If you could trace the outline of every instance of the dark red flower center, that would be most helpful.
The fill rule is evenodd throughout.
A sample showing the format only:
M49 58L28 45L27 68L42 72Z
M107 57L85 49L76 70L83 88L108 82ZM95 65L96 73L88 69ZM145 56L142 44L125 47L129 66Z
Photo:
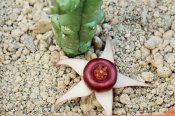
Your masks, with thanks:
M94 70L94 77L98 80L105 80L106 79L108 74L107 70L107 66L101 65L103 64L98 64L96 68Z
M90 61L89 61L84 70L84 80L88 87L93 90L98 91L104 91L112 89L115 83L116 83L117 77L117 70L115 66L111 61L105 59L99 58L95 58L97 59L94 59Z

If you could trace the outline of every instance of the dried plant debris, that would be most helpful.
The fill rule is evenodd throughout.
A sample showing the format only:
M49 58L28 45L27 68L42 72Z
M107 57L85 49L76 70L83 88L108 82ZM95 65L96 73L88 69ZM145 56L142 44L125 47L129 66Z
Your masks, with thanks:
M54 104L57 97L62 95L81 80L80 77L72 68L64 66L54 67L56 62L67 57L62 50L57 46L55 41L53 38L53 33L50 27L50 16L43 10L46 6L42 0L1 0L0 9L0 93L0 115L4 116L18 115L22 116L44 114L70 115L79 115L83 114L92 115L104 115L104 111L93 95L89 96L86 104L83 103L81 99L70 100L59 106L57 110L54 109ZM114 95L113 114L133 115L136 114L149 114L147 113L158 114L162 113L175 106L175 53L175 12L174 8L175 4L175 0L165 0L161 1L155 0L104 0L102 8L106 13L106 15L102 25L98 25L96 36L93 42L94 47L92 47L83 55L78 56L75 58L90 60L100 56L104 47L106 38L111 39L111 44L112 42L115 63L121 73L139 81L154 85L152 88L128 87L114 90ZM44 28L41 22L46 22Z

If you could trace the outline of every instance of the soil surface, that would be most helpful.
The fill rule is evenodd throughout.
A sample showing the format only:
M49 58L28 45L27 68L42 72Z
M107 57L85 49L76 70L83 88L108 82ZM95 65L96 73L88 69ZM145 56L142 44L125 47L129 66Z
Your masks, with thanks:
M70 100L59 106L55 110L54 105L56 98L62 95L66 92L78 82L80 81L80 76L71 68L64 66L55 67L55 65L59 60L67 57L55 42L50 21L50 17L44 10L47 6L47 2L42 0L1 0L0 3L0 116L14 116L41 115L45 114L74 115L96 115L100 116L104 115L103 109L92 94L88 98L88 102L85 104L81 98ZM113 110L113 114L122 114L126 115L141 114L161 114L173 107L175 107L175 0L104 0L102 7L106 13L106 17L100 26L99 24L91 49L83 55L75 57L78 58L89 60L96 58L101 54L104 48L106 38L110 39L113 46L115 61L117 67L120 72L134 79L136 79L152 85L153 87L149 88L141 87L128 87L120 89L114 89Z

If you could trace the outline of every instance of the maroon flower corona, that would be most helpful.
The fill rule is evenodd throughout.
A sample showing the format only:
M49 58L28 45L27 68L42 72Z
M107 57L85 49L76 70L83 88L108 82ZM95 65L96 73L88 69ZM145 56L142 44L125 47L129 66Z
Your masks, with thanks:
M88 62L89 63L85 66L84 70L83 74L84 72L84 80L87 85L91 90L100 91L104 91L112 89L116 82L117 78L117 70L115 66L111 61L105 59L99 58L95 58L97 59L94 59Z

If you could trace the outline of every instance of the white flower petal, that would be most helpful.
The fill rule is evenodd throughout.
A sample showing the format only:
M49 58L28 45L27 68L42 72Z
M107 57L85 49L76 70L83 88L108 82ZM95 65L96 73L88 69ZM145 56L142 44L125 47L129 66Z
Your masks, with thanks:
M101 104L105 111L107 115L107 116L111 116L112 115L112 111L113 97L113 93L112 88L111 90L103 92L95 92L96 99L97 99L100 104Z
M101 58L102 58L106 59L114 63L113 52L112 51L112 47L109 39L106 39L106 43L105 48L103 52L100 57Z
M80 59L73 59L69 58L67 59L61 60L56 64L59 65L67 65L74 69L80 76L83 76L83 71L85 67L88 62L88 61Z
M71 89L65 94L58 99L57 100L55 105L57 105L62 102L66 100L72 99L78 97L82 97L90 95L92 92L86 85L82 79L80 82Z
M130 78L120 73L118 73L117 81L115 85L114 84L114 88L120 88L130 86L148 86L150 85L146 84L143 82L138 81Z

